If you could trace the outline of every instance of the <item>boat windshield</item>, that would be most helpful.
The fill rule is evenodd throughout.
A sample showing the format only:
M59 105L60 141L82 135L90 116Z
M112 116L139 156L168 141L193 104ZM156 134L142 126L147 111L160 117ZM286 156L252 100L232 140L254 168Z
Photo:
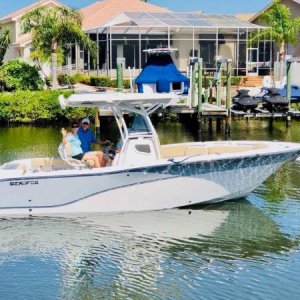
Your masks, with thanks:
M129 134L136 133L150 133L151 131L146 122L142 116L134 113L130 113L124 116L124 117Z

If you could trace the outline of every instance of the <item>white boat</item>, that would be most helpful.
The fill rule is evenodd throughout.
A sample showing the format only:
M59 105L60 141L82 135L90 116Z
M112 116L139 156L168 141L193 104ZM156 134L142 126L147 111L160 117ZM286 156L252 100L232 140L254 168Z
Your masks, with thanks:
M213 203L243 197L256 188L281 166L284 162L296 159L300 154L300 144L281 142L249 141L201 142L161 145L154 127L149 117L156 109L169 103L177 95L167 94L105 93L94 93L90 94L75 94L66 99L60 96L61 106L110 108L115 117L120 131L122 146L111 165L100 169L91 168L80 162L68 158L62 146L59 147L61 158L37 158L18 160L6 163L0 167L0 215L44 215L82 213L105 213L154 210L188 206L203 203ZM131 118L135 115L134 121L129 125Z

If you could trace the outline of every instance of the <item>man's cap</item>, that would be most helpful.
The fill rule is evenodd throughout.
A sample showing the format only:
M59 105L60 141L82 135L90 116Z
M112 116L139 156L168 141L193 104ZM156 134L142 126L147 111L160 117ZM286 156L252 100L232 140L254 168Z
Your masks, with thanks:
M90 120L88 118L84 118L82 121L82 125L84 123L90 124Z

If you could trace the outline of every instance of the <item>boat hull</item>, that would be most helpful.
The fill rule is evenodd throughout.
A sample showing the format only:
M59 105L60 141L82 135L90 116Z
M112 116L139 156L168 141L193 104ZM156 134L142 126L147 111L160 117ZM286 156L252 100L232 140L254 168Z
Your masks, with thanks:
M113 167L98 173L70 174L46 174L27 177L0 179L0 215L43 215L56 214L101 212L105 213L118 212L156 210L186 206L204 203L212 203L242 197L246 195L256 188L282 165L285 161L294 159L299 155L299 151L265 155L250 155L246 157L208 160L196 160L166 161L160 164L139 168L135 167L114 171Z

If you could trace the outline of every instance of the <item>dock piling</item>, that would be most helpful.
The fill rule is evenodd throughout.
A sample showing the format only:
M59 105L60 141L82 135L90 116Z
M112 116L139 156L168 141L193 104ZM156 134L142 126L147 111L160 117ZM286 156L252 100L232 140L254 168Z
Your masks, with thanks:
M199 58L198 61L198 119L202 111L202 93L203 81L202 76L203 62L202 58Z

